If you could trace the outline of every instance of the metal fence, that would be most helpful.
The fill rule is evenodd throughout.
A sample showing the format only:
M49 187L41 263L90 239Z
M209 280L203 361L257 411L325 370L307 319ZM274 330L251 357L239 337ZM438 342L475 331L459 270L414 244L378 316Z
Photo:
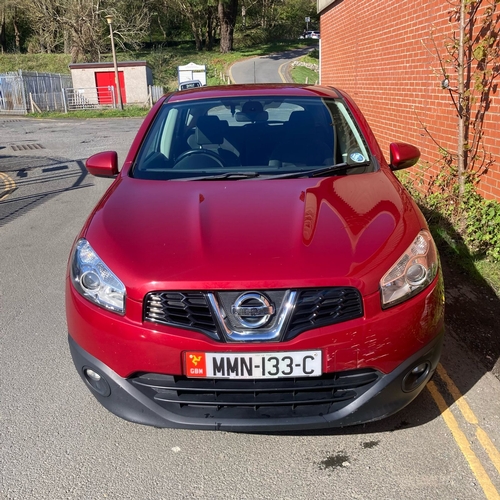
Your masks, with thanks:
M26 114L34 109L33 102L40 109L51 111L62 111L64 107L61 96L65 88L71 87L72 83L71 76L67 75L46 73L30 72L20 71L0 74L0 114Z
M72 88L72 81L71 76L58 74L27 72L20 71L18 72L0 74L0 114L26 114L32 112L58 111L67 112L74 110L116 107L116 98L113 86L78 89ZM152 106L164 93L163 87L150 85L148 89L148 96L147 101L140 104Z
M17 73L0 74L0 113L19 114L25 114L27 111L25 90L22 79Z
M158 101L164 94L164 88L160 86L149 85L149 89L150 103L151 105Z

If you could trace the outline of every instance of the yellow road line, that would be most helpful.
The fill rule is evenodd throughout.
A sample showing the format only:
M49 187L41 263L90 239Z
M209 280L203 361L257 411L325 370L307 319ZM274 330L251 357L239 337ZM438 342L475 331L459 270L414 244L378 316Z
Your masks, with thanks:
M464 456L468 462L471 469L476 477L488 500L499 500L500 496L487 473L478 458L470 447L467 437L460 429L456 420L443 397L438 390L433 381L428 383L427 387L440 411L443 418Z
M441 364L438 364L437 373L446 385L448 390L459 408L464 417L469 423L477 425L478 421L476 417L458 389Z
M228 74L229 72L229 77L232 84L235 84L236 83L233 77L232 72L232 66L230 66L229 69Z
M282 68L286 65L290 63L288 62L284 62L286 63L281 64L278 69L278 73L283 83L287 83L287 81L282 71Z
M500 474L500 454L489 437L485 431L478 427L476 432L476 436L490 458L490 459Z
M500 454L487 434L478 424L478 420L470 407L461 393L447 373L443 366L440 363L437 368L437 372L439 376L445 383L447 388L467 422L476 426L476 437L487 453L491 461L497 470L500 472Z
M16 184L14 180L10 178L6 173L0 172L0 180L3 182L4 186L4 192L0 191L0 200L7 198L16 188Z

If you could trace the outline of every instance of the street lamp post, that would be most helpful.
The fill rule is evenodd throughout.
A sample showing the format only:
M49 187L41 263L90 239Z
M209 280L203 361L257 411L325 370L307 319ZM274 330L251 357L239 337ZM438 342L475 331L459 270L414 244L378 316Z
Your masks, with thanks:
M113 60L115 76L115 83L117 91L118 105L119 109L123 111L123 105L120 86L118 70L114 41L114 38L112 24L114 18L112 15L108 15L105 17L109 25Z

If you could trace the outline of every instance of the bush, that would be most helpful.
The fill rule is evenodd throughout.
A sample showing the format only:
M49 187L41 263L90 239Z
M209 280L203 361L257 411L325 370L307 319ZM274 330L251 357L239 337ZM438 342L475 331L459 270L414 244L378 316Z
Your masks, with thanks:
M476 253L482 253L491 259L500 262L500 203L493 200L485 200L480 195L473 193L465 201L466 206L464 207L467 220L465 238L467 245Z

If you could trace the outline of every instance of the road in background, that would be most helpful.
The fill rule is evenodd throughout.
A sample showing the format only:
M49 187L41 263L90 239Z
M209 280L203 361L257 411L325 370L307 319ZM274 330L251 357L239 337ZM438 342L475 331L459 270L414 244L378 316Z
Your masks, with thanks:
M303 49L298 49L278 54L273 54L260 57L250 58L233 64L230 70L230 76L233 83L293 83L289 73L289 64L299 57L303 56L315 48L313 47L308 47Z
M71 244L93 207L112 181L87 175L82 164L89 155L102 150L118 150L121 163L142 120L66 120L0 119L0 171L16 184L0 201L0 499L115 499L119 500L207 498L214 499L408 499L464 499L500 498L500 382L449 334L446 338L440 372L416 401L393 417L368 425L329 431L257 434L159 429L129 423L112 415L96 402L75 371L68 349L64 304L64 277ZM33 149L23 147L39 144Z

